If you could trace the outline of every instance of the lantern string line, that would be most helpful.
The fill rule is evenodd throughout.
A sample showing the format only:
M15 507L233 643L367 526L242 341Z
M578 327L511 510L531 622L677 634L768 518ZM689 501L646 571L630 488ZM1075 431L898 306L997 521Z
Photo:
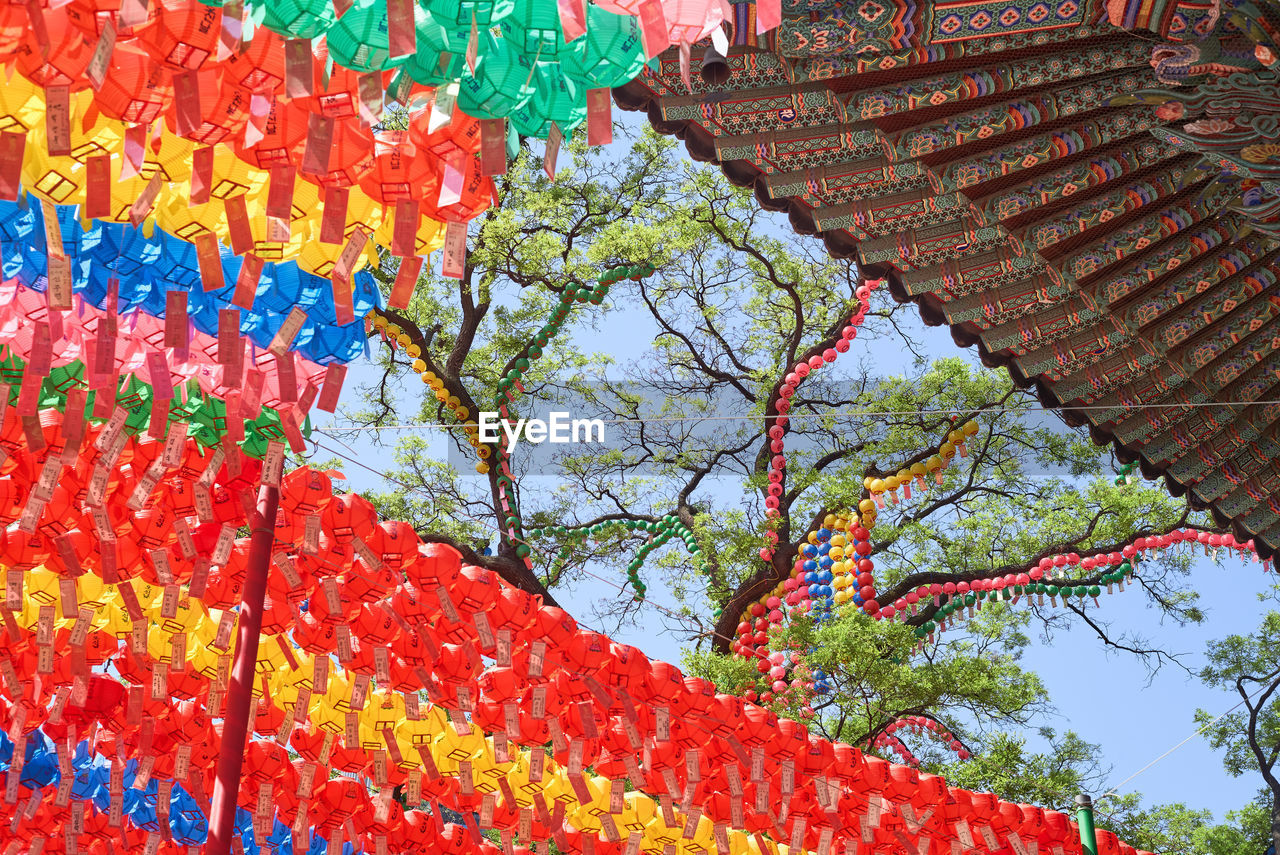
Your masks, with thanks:
M1173 753L1236 710L1241 706L1259 695L1267 687L1264 683L1251 695L1243 698L1234 705L1212 720L1202 725L1195 731L1111 788L1099 798L1099 801L1118 794L1119 789Z
M313 439L312 444L318 449L326 451L375 475L400 486L409 492L424 493L422 489L409 484L396 478L389 473L383 472L318 441ZM524 538L516 537L492 524L461 511L453 510L453 514L476 524L492 532L509 537L513 541L529 546L530 550L545 559L549 559L549 555ZM583 567L582 573L617 589L619 593L625 593L627 588L614 580ZM687 620L689 616L680 614L672 609L647 597L643 602L677 620ZM702 634L721 638L731 643L736 639L717 632L713 629Z
M755 421L768 422L784 417L794 421L834 418L861 418L871 420L890 417L908 417L918 415L950 415L1021 414L1110 411L1119 410L1132 413L1142 411L1187 408L1238 407L1280 405L1280 399L1272 400L1242 400L1195 402L1064 406L1050 407L1042 406L1026 407L1010 406L955 408L926 408L907 410L849 410L826 413L788 413L775 416L713 414L694 416L683 416L595 419L591 420L606 425L731 421ZM341 432L345 433L407 431L480 427L476 421L464 422L399 424L389 425L330 425L313 429L321 433Z

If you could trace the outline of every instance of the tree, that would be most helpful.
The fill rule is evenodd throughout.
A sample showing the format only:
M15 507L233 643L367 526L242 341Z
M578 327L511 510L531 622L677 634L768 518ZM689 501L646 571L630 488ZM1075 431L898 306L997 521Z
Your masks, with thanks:
M1118 806L1109 800L1110 812L1100 816L1101 824L1115 832L1132 845L1164 855L1263 855L1270 841L1271 796L1265 792L1239 810L1227 812L1224 823L1214 824L1209 811L1192 809L1181 803L1154 806L1146 809L1137 807L1137 798L1132 795L1124 797Z
M973 418L979 431L927 490L879 510L871 554L880 601L890 603L922 584L1001 577L1057 553L1118 550L1134 538L1205 522L1155 486L1117 486L1103 476L1108 454L1049 417L1005 376L953 358L930 361L913 351L911 312L876 293L856 344L795 391L785 443L788 460L776 517L765 513L779 397L792 366L838 348L865 279L851 260L826 257L818 243L786 234L749 194L675 156L670 142L645 131L621 158L569 142L574 168L547 180L536 155L525 149L500 182L499 203L472 226L462 279L424 274L408 310L380 312L375 327L398 345L381 353L382 375L357 418L372 428L406 420L403 402L417 400L421 422L468 425L449 431L455 454L478 461L477 473L428 459L421 435L398 443L394 476L403 488L375 497L385 514L412 521L425 539L452 542L468 559L553 602L589 573L631 588L587 617L605 624L659 617L691 641L688 665L730 691L758 689L755 664L729 654L746 610L787 579L810 534L838 513L870 500L865 481L930 461L944 452L949 433ZM1076 619L1092 626L1106 643L1148 658L1153 668L1174 659L1156 644L1112 629L1083 598L1055 609L1028 596L1018 604L996 603L920 650L919 637L939 613L929 600L902 622L877 621L849 606L822 626L797 618L771 645L796 645L808 667L829 673L832 691L814 701L815 727L828 736L871 746L906 714L934 719L976 756L1002 748L1007 728L1029 728L1050 703L1041 684L1016 662L1034 627L1050 634ZM506 404L514 417L552 406L609 421L609 443L559 451L481 441L475 417ZM634 365L581 351L568 336L570 323L591 324L605 311L626 313L654 331L651 352ZM1135 580L1156 606L1178 621L1200 620L1183 556L1144 561ZM933 768L955 755L922 737L916 748ZM647 599L647 586L657 580L675 601L669 608ZM799 714L811 701L800 695L775 700L780 710ZM907 353L895 371L878 371L881 355ZM426 381L420 397L399 384L416 372ZM1101 574L1077 572L1071 585L1102 585ZM549 467L559 478L551 487L531 477ZM388 257L378 275L389 285L397 271ZM495 532L501 532L493 555L480 554ZM509 478L496 462L509 450Z
M1267 786L1261 797L1267 802L1268 825L1267 837L1280 851L1280 776L1275 768L1280 751L1280 612L1270 611L1263 618L1258 630L1251 635L1234 634L1210 644L1207 653L1208 662L1200 676L1209 686L1234 690L1241 700L1233 710L1215 719L1203 710L1197 711L1197 720L1201 722L1206 736L1215 748L1225 749L1224 766L1233 777L1250 772L1258 772Z

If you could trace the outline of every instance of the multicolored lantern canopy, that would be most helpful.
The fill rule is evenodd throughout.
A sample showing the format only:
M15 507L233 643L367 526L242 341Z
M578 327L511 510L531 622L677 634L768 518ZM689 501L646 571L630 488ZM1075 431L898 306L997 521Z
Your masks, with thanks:
M984 840L987 851L1081 850L1066 816L946 786L943 780L810 735L803 728L590 630L438 544L423 544L408 524L380 520L367 500L332 492L333 474L305 468L282 474L282 445L270 442L262 462L229 447L205 448L175 423L163 441L128 434L119 416L100 428L77 417L84 393L72 384L64 410L7 411L0 435L4 584L0 670L0 766L7 784L0 815L15 840L50 851L93 851L102 839L168 854L205 841L239 601L251 540L237 535L253 514L251 496L261 483L281 490L254 685L256 704L237 810L236 833L244 851L401 852L433 846L460 853L495 850L479 833L494 828L509 853L552 840L565 852L774 854L849 852L868 846L943 853ZM1109 837L1104 852L1133 851ZM445 823L445 808L462 816L462 824Z

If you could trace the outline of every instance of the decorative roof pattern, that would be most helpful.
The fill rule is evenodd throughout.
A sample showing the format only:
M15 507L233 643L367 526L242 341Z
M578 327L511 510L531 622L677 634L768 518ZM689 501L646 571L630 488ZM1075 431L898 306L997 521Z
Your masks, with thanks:
M834 254L856 257L868 272L888 275L895 297L916 301L927 323L949 325L959 345L976 345L985 363L1002 366L1072 424L1087 425L1097 442L1113 442L1123 461L1139 460L1147 477L1166 476L1169 486L1268 555L1280 550L1280 127L1280 6L1237 0L787 0L782 26L755 45L751 6L737 6L738 33L722 86L682 74L676 54L663 55L659 69L614 92L623 106L646 111L657 129L682 136L694 158L719 163L734 182L753 187L762 207L787 211L797 232L821 235Z

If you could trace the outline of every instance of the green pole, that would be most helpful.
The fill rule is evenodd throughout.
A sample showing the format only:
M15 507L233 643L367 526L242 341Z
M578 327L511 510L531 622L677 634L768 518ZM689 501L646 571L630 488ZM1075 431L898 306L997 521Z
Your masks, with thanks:
M1077 808L1077 817L1081 841L1082 852L1086 855L1097 855L1098 851L1091 797L1086 794L1080 794L1075 797Z

